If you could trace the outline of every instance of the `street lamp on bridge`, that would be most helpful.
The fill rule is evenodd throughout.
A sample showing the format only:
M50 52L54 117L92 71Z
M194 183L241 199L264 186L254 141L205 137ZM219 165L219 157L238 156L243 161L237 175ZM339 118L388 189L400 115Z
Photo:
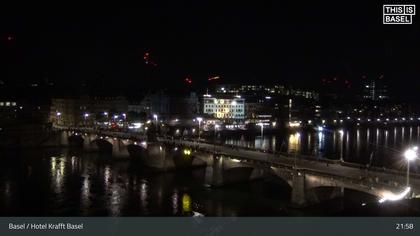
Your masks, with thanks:
M87 120L89 116L89 113L84 113L83 117L84 115L85 126L87 126Z
M414 147L405 151L404 156L407 161L407 188L409 185L409 176L410 166L410 162L414 160L418 157L418 152L417 154L418 148L419 147Z
M158 132L158 115L157 114L153 114L153 118L155 119L155 123L156 133Z
M56 112L57 120L57 124L61 124L61 121L60 123L61 119L61 112Z
M214 150L214 155L216 152L216 138L217 130L219 129L220 125L216 124L214 126L214 138L213 142L214 146L213 144Z
M201 127L201 123L203 119L202 117L197 117L196 119L198 122L198 143L200 143L200 135Z
M261 127L261 138L263 138L263 135L264 123L261 122L256 124Z

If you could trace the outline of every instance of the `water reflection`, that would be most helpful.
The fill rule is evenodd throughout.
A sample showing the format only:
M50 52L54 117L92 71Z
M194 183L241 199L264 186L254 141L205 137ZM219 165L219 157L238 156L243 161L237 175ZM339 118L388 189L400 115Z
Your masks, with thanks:
M52 187L55 193L60 194L62 193L63 182L65 173L65 161L63 157L52 157L50 162L51 168L50 174L51 176L51 181Z
M0 214L9 216L14 215L31 216L190 216L198 212L207 216L266 215L284 215L297 214L302 215L305 210L288 211L290 188L279 184L277 179L265 179L258 182L252 182L229 186L228 188L207 188L203 186L206 173L205 169L184 170L165 173L157 173L143 167L136 161L119 161L111 160L101 154L83 153L60 149L49 152L33 152L18 156L14 153L11 159L0 158ZM344 150L343 158L351 158L355 149L352 145L359 145L362 158L373 150L365 141L365 132L362 128L359 132L344 130L342 136L338 130L323 133L313 132L304 132L273 136L266 135L264 139L269 143L264 148L278 150L283 149L292 153L313 153L316 149L320 156L338 159L337 152ZM237 143L243 146L256 144L254 137L239 137L226 142ZM388 157L380 152L373 158L374 162ZM334 133L335 133L337 150L332 149ZM353 135L357 135L358 141L354 142ZM379 131L379 136L388 133ZM326 209L321 207L321 213ZM412 129L415 133L419 129ZM344 144L344 149L339 146Z
M186 193L185 192L182 196L182 211L184 214L187 213L191 212L191 197Z
M260 136L256 136L237 139L231 137L224 140L226 144L235 145L266 150L274 150L277 152L286 152L290 154L297 153L314 156L319 158L340 159L364 164L368 163L372 152L376 159L373 164L378 166L395 167L392 160L396 158L395 148L400 151L408 145L412 145L420 142L420 126L413 127L396 127L368 128L358 127L354 129L340 129L319 131L313 130L288 133L285 139L280 135L266 135L263 140ZM394 147L391 150L390 144ZM393 132L391 136L389 132Z
M146 181L144 180L142 180L140 186L140 201L141 209L146 213L148 213L148 186Z
M288 147L289 147L288 149L289 153L298 153L300 150L300 133L294 133L289 136Z
M175 189L173 193L171 198L172 200L172 211L173 209L172 213L173 215L177 215L178 213L178 202L179 200L178 191Z
M356 136L356 157L359 158L360 156L360 150L361 146L360 141L360 129L357 129Z
M82 212L84 215L88 214L87 208L88 210L89 208L91 203L90 202L90 197L89 199L90 193L90 182L88 177L84 177L82 184L81 191L81 208Z

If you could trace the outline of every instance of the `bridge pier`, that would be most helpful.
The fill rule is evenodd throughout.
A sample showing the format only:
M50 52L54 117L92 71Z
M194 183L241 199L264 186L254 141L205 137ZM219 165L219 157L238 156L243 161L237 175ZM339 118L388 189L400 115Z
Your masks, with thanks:
M97 151L99 149L96 143L92 141L95 141L93 140L97 139L97 135L94 135L89 134L82 136L83 138L83 150L88 151Z
M167 149L164 144L159 143L155 143L149 142L151 143L147 143L146 154L142 159L144 164L149 167L153 168L157 170L164 171L175 168L175 165L173 156L170 151L167 151Z
M59 146L69 146L69 135L68 131L61 131L60 134L59 142Z
M303 207L307 205L305 183L305 176L304 172L297 170L296 169L293 173L292 181L292 185L291 202L293 206L298 207Z
M205 185L208 186L215 187L222 186L223 184L223 158L215 155L212 155L211 162L206 166L205 175Z
M127 148L128 142L127 145L122 140L118 138L114 138L113 140L112 138L112 156L118 158L129 158L130 155Z
M264 177L265 173L263 169L255 168L243 163L236 159L232 159L228 157L222 156L212 155L212 163L208 164L206 168L205 179L205 185L208 186L219 187L227 184L231 184L240 182L253 180L259 178Z

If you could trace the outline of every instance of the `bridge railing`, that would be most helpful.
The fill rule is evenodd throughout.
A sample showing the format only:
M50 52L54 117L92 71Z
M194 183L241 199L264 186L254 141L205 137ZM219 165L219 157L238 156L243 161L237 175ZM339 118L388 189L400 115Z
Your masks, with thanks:
M387 187L395 189L401 186L400 180L396 179L388 179L384 181L379 177L375 175L369 174L371 175L360 175L359 178L354 178L347 176L339 175L332 173L327 174L323 172L318 171L314 169L302 167L297 168L293 166L287 165L276 160L269 161L265 160L257 160L245 157L242 159L247 163L258 164L263 167L275 167L284 168L290 171L300 171L306 174L311 174L335 180L339 180L348 183L361 186L370 189L374 187L378 188L379 187ZM229 158L228 154L227 156L220 153L220 155L225 156Z
M109 136L134 139L145 140L147 135L136 133L123 132L117 131L99 130L87 127L72 127L56 126L52 128L59 131L71 131L83 133L93 133L98 135Z
M339 160L334 160L323 158L317 158L313 156L301 155L288 155L288 153L278 152L274 153L270 152L264 152L258 151L260 153L272 154L273 156L269 159L276 159L276 157L299 158L297 159L304 160L319 163L325 163L339 165L358 169L363 170L375 172L393 174L399 177L406 174L406 172L398 170L382 167L384 168L376 167L369 167L363 164L347 162ZM160 141L175 142L179 142L185 145L188 144L193 145L201 151L209 152L213 153L215 151L214 147L207 148L198 144L203 144L214 145L214 143L204 142L197 143L197 140L177 139L160 139ZM222 154L229 155L223 152L220 148L221 147L239 151L244 150L248 151L257 152L256 150L236 146L232 147L229 145L216 145L216 152ZM410 177L420 179L420 174L414 173L410 173ZM245 157L241 156L236 156L240 159L245 159Z

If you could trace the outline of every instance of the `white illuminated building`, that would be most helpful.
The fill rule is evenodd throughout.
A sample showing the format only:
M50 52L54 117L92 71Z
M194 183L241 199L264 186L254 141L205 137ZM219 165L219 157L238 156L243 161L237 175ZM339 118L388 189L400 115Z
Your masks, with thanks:
M213 97L209 94L205 94L203 101L203 113L209 115L213 116L220 119L229 119L240 120L244 119L245 115L245 111L244 107L245 103L245 99L241 98L238 96L226 98L219 98Z

